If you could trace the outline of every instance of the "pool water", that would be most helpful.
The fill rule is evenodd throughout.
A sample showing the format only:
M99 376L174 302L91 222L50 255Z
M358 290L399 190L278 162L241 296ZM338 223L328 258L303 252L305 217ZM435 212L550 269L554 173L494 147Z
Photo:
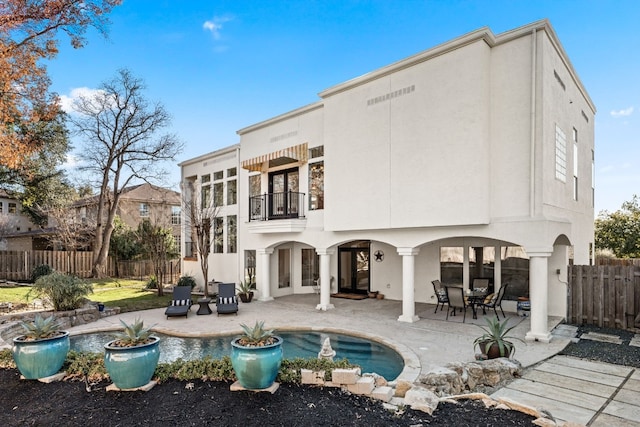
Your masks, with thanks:
M277 334L283 338L283 352L285 358L292 359L297 357L306 358L316 358L326 338L330 339L331 346L336 353L334 360L348 359L351 363L359 365L363 372L374 372L389 380L395 379L400 373L404 366L404 361L398 353L389 347L374 341L342 334L310 331L278 331ZM198 338L186 337L177 337L155 333L160 339L160 362L170 362L178 359L191 360L202 358L208 355L213 358L218 359L231 354L231 340L237 336L207 337ZM79 335L70 337L71 349L77 351L104 352L104 344L114 339L112 333L104 332Z

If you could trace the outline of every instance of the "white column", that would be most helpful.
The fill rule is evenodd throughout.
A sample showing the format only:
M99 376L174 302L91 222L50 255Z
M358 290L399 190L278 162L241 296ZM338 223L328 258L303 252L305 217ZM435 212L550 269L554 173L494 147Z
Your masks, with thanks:
M494 293L502 286L501 281L502 278L501 273L501 246L497 245L496 244L494 252L494 275L493 279L494 287Z
M320 302L316 307L316 309L325 311L329 309L333 309L334 305L330 303L331 282L330 267L330 257L336 252L331 249L315 249L320 258Z
M263 249L258 249L257 252L261 261L260 270L260 281L256 284L259 291L259 301L266 301L273 300L270 291L270 257L273 252L273 248L265 248Z
M403 311L397 320L399 321L412 323L418 320L419 318L415 313L415 288L415 257L419 252L419 248L398 248L397 250L398 254L402 256L402 305Z
M465 290L469 289L470 285L470 279L469 269L470 261L469 250L469 246L463 241L463 281L462 285Z
M526 251L529 256L529 292L531 308L530 317L531 330L526 334L525 339L532 341L550 342L551 336L548 326L548 259L552 252L552 248L544 248L544 251L540 249Z

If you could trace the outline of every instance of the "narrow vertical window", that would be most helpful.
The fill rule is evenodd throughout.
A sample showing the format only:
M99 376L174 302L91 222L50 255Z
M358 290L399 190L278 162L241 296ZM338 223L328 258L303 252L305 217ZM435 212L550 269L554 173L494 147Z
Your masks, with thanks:
M181 210L180 206L171 206L171 224L174 225L180 225L181 221Z
M309 164L309 210L317 210L324 209L324 161Z
M555 164L555 177L563 182L566 182L567 165L566 138L564 133L560 127L556 125L555 132L555 155L556 159Z
M223 253L224 249L223 230L224 221L222 217L216 217L214 223L214 232L213 253Z
M201 208L204 209L209 208L211 205L211 187L208 185L206 185L201 187Z
M233 205L237 204L237 181L235 179L227 181L227 205Z
M223 206L224 204L224 198L223 200L224 194L223 192L224 188L224 183L220 182L214 184L214 206L218 207L219 206Z
M139 211L140 217L149 217L149 205L145 203L140 203L139 207Z
M302 249L302 286L315 286L319 277L319 257L314 249Z
M227 217L227 253L237 253L237 219L236 215L231 215Z

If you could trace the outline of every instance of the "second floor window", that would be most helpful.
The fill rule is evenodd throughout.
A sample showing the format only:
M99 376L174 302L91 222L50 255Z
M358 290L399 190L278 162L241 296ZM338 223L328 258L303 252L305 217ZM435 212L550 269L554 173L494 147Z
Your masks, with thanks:
M237 182L234 178L234 180L231 180L227 181L227 205L233 205L237 204Z
M174 225L179 225L181 222L181 210L180 206L172 206L171 209L171 224Z
M149 217L149 208L148 204L144 203L141 203L139 208L140 216L141 217Z
M224 194L223 195L224 184L222 183L215 183L214 186L214 206L223 206L224 204L224 198L223 200Z
M11 214L15 214L17 211L17 207L16 203L8 203L8 213Z
M309 163L309 210L317 210L324 209L324 162Z
M201 208L204 209L210 207L211 203L211 188L208 184L207 186L203 186L201 189Z
M255 174L257 175L253 175L249 176L249 196L259 196L261 193L261 175L259 174Z

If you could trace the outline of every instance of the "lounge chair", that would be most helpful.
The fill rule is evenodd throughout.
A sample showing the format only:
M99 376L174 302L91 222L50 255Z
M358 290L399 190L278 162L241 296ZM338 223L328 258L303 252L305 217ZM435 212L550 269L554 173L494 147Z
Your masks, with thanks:
M191 286L177 286L173 288L173 294L172 299L164 314L168 317L183 316L188 317L189 312L192 304L191 293Z
M434 312L436 314L439 304L441 312L446 303L448 303L448 299L446 291L440 281L441 280L433 280L432 283L434 288L434 292L437 298L436 308Z
M461 287L453 287L449 286L445 288L448 300L449 310L448 308L446 320L448 320L449 312L452 308L452 315L455 316L456 309L460 309L463 313L463 323L465 323L466 317L466 309L468 306L464 294L464 289Z
M236 294L236 287L235 283L218 283L218 293L216 301L217 310L217 314L224 314L235 313L237 316L238 306L238 300Z
M504 317L506 320L506 316L501 305L504 297L508 283L504 283L500 288L497 294L495 294L490 298L488 296L484 303L479 304L483 309L483 314L486 314L485 308L493 308L495 314L499 321L499 316L495 307L499 307Z

